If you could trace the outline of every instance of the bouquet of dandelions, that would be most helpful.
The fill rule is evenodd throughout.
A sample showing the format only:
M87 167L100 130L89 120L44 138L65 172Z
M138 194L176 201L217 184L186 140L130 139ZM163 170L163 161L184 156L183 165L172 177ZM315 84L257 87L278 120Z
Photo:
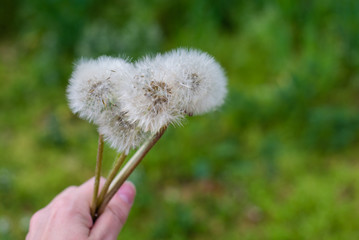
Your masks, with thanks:
M146 56L133 64L124 59L102 56L95 60L80 60L76 65L67 90L70 108L74 113L78 113L80 117L93 123L98 126L99 138L95 176L94 191L91 212L94 221L104 210L107 204L120 187L148 152L161 137L170 124L180 125L185 116L199 115L211 111L223 104L226 93L226 77L220 65L210 55L196 50L179 49L163 54L159 54L154 57ZM99 192L99 181L101 173L103 146L104 139L120 153L114 164L100 193ZM139 147L139 148L121 169L130 150Z

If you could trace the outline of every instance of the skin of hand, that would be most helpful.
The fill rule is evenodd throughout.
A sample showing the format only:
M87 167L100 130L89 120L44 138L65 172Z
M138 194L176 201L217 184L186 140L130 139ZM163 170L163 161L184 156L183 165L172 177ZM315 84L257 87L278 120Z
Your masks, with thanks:
M135 186L130 182L125 182L115 195L111 200L102 215L93 223L90 213L90 209L93 191L94 177L78 187L73 186L69 187L58 195L44 208L35 213L30 220L30 225L26 240L73 240L83 240L87 239L96 240L112 240L116 239L126 220L133 203L136 193ZM102 186L106 180L102 177L100 184Z

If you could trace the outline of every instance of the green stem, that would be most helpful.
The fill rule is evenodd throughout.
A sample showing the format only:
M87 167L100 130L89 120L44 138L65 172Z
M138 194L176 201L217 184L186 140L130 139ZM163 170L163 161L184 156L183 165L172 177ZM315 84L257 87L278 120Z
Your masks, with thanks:
M127 156L127 154L121 153L120 155L115 162L115 163L109 174L109 175L104 185L101 190L100 194L97 201L97 207L101 205L109 187L111 183L115 177L118 172L120 168Z
M150 137L137 151L121 170L117 175L110 185L108 193L106 194L102 203L98 208L98 216L102 214L104 212L105 208L111 199L126 180L149 151L162 136L164 133L167 127L164 127L158 132Z
M103 152L103 146L104 144L103 137L100 133L99 136L98 147L96 164L95 175L95 179L93 196L92 200L91 211L91 215L93 220L97 219L96 218L96 213L97 199L99 187L99 183L100 181L102 164Z

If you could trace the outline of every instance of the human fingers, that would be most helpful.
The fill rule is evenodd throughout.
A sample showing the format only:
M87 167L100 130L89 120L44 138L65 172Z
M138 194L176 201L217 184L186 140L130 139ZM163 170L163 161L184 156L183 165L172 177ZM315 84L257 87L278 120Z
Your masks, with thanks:
M92 219L90 213L90 206L92 198L94 178L77 187L72 186L67 188L54 198L49 205L35 213L30 222L29 232L26 239L43 239L41 238L50 239L71 239L67 237L71 235L73 237L81 235L88 236L90 230L93 225ZM103 177L99 185L103 185L105 180Z
M97 220L91 231L90 235L90 239L95 239L112 240L116 239L124 224L127 219L128 215L133 203L136 194L136 190L134 185L130 182L125 182L111 200L103 213Z

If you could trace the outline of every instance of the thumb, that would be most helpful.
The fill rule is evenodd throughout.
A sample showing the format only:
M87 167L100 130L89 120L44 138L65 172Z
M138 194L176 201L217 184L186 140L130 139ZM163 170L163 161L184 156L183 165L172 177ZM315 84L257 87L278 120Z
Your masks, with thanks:
M135 187L133 183L126 181L121 187L111 200L100 217L96 221L91 231L90 235L91 239L97 239L110 240L117 239L118 235L127 219L128 215L133 203L136 193Z

